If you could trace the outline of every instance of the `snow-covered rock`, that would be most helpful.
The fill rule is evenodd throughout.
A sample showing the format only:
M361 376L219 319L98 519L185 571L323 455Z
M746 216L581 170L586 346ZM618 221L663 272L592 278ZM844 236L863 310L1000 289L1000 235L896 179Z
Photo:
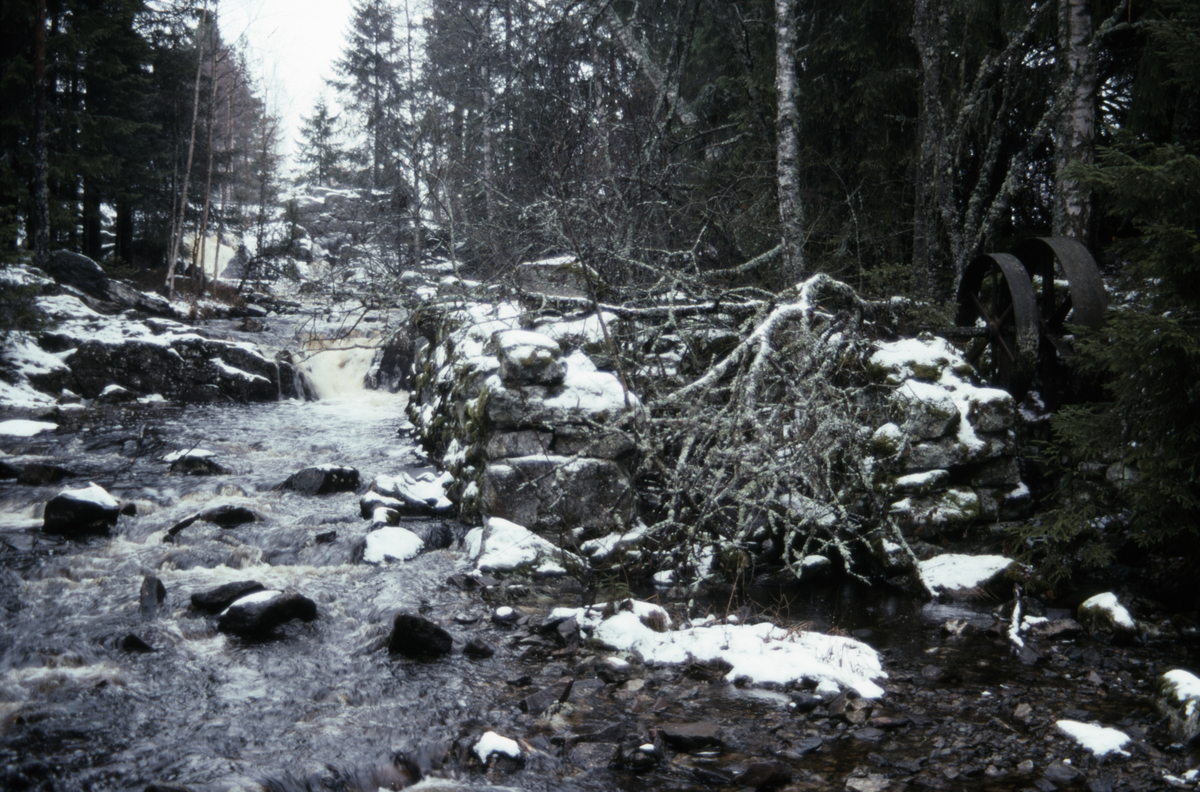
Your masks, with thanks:
M1162 674L1157 681L1153 701L1156 710L1167 719L1173 737L1181 743L1188 743L1200 734L1200 678L1185 670L1175 669Z
M996 555L942 554L921 562L918 566L921 578L932 593L950 595L986 586L993 583L1015 563L1012 559Z
M1113 592L1104 592L1086 600L1078 607L1077 620L1085 629L1094 634L1110 635L1116 638L1127 638L1136 633L1137 626L1127 609L1120 602Z
M367 533L363 554L363 560L368 563L379 564L389 560L406 561L416 557L424 547L424 541L414 533L402 527L386 526Z
M475 568L483 572L494 573L528 572L535 573L544 568L554 572L566 565L582 565L580 559L520 525L500 517L487 517L483 527L472 529L463 540L468 561L472 562Z
M506 330L496 334L495 340L498 348L499 374L502 381L508 385L542 384L551 385L561 382L567 370L561 361L561 348L557 342L542 334L524 330Z
M90 533L107 533L117 522L120 512L120 504L105 489L94 483L90 483L87 487L65 490L47 502L44 512L43 530L47 533L74 535Z
M514 759L520 759L522 753L519 744L514 740L504 737L493 731L489 731L482 735L475 745L473 750L480 762L486 765L493 755L505 756Z

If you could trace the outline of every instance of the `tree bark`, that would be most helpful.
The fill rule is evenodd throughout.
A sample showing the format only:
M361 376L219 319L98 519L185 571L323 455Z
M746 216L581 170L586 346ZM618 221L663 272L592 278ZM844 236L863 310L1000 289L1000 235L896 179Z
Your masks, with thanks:
M194 85L192 121L178 214L173 225L170 247L168 253L168 269L166 284L169 299L173 299L175 274L187 205L187 201L198 119L200 86L203 62L203 38L197 30L197 67ZM205 0L201 15L201 25L207 20L207 0Z
M796 99L795 22L795 0L775 0L776 52L776 94L777 114L776 123L777 145L776 164L778 199L785 276L795 281L806 271L803 255L804 230L800 191L799 138L798 130L799 117Z
M1076 181L1065 176L1064 170L1073 163L1091 164L1094 157L1096 71L1094 59L1087 57L1093 22L1089 0L1058 0L1060 47L1064 68L1063 80L1071 80L1077 70L1083 70L1068 107L1061 120L1055 135L1055 163L1056 171L1053 222L1053 235L1071 237L1086 245L1091 244L1093 208L1090 193Z
M49 222L48 165L46 138L46 94L45 90L46 38L45 34L46 14L46 0L37 0L36 6L34 40L34 127L33 134L34 156L34 204L33 219L34 265L43 269L49 260Z

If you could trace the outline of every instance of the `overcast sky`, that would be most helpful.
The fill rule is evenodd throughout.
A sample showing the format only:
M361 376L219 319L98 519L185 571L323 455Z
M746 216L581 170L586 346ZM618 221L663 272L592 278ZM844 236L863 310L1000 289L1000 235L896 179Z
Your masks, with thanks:
M339 56L350 20L353 6L353 0L220 0L218 7L220 29L225 42L235 42L244 35L247 51L271 111L280 114L284 127L282 153L289 155L294 151L301 116L311 115L313 105L324 90L331 104L335 99L334 93L325 88L324 80L332 75L332 63Z

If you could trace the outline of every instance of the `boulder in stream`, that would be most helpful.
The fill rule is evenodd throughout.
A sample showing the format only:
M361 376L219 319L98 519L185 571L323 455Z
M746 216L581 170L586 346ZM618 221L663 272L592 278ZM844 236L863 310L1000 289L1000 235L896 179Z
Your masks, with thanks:
M308 495L320 495L338 492L353 492L359 487L359 471L353 468L333 465L321 465L302 469L284 481L280 488L296 491Z
M108 533L117 522L120 512L120 505L107 491L94 483L90 483L87 487L63 491L49 501L44 510L43 532L71 536L92 533Z
M422 617L406 613L399 613L394 619L392 632L388 644L388 653L411 657L426 657L447 655L452 651L453 639L448 632L436 624Z
M1091 597L1080 604L1077 615L1077 620L1089 633L1099 636L1110 637L1114 640L1130 639L1138 632L1136 624L1126 608L1120 602L1113 592L1105 592Z
M1156 689L1152 700L1156 710L1167 719L1172 736L1181 743L1192 742L1200 733L1200 679L1186 670L1176 669L1167 672L1160 676L1156 684Z
M244 596L234 602L219 617L218 630L251 639L272 638L275 628L295 619L307 622L313 621L318 615L315 602L301 595L273 590L265 590Z
M210 613L215 614L222 612L239 599L247 595L265 590L264 586L256 581L237 581L221 585L214 589L191 595L191 603L194 608Z
M152 575L145 575L140 589L139 600L139 606L142 619L153 619L157 614L159 607L166 599L167 593L164 585L161 580Z

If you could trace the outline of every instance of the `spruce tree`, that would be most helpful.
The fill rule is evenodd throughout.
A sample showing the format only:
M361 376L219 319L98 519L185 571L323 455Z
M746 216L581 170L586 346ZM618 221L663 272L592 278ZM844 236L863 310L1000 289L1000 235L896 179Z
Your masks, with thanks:
M299 143L299 161L311 167L304 173L309 182L317 186L326 186L339 181L342 175L342 163L345 157L338 140L337 125L338 117L330 113L325 97L320 97L315 104L312 115L302 119L301 136Z

